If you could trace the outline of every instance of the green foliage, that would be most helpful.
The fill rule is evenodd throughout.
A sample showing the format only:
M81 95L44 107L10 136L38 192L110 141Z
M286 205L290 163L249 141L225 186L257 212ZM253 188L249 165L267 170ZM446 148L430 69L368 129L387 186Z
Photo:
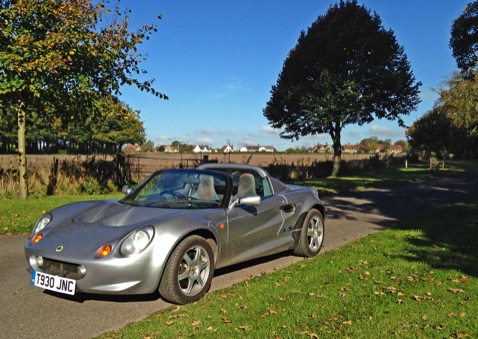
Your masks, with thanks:
M342 1L331 6L325 15L321 15L306 32L302 32L295 47L289 53L285 61L276 85L272 86L271 97L264 110L264 115L274 128L282 128L281 137L288 139L297 139L302 136L313 134L327 133L331 135L335 155L341 157L341 132L345 125L353 124L362 125L373 121L374 117L397 121L402 126L404 121L399 117L415 109L420 100L418 95L420 83L416 83L408 61L403 49L397 42L393 32L384 28L378 15L357 4L357 1ZM334 167L333 175L337 175L339 167Z
M473 74L474 79L464 78L460 73L456 72L445 82L438 91L439 97L435 103L435 107L420 118L406 131L407 137L411 145L415 150L424 151L428 157L431 152L435 152L443 157L447 157L448 153L452 153L456 157L476 157L478 154L478 112L478 83L477 81L478 73Z
M448 158L450 153L459 152L463 144L460 140L463 140L463 133L461 133L461 129L454 125L452 120L448 114L440 107L436 107L429 111L416 121L406 131L407 138L412 148L418 151L424 151L427 159L432 153L436 153L441 158Z
M478 1L475 0L469 3L463 12L458 18L454 20L451 29L451 35L449 43L458 66L461 70L462 74L467 78L473 78L475 73L478 69L477 65L478 59L478 47L477 43L478 39Z
M69 125L72 121L78 124L91 120L106 121L118 101L121 85L133 85L158 97L168 99L165 95L157 91L153 86L154 79L144 81L138 80L137 76L146 73L141 67L141 62L146 58L138 52L138 46L156 30L156 25L144 25L135 32L128 31L129 11L121 12L119 2L110 9L108 0L93 4L88 0L69 0L65 1L51 0L40 1L32 0L2 1L0 9L0 41L2 45L0 52L0 108L2 112L11 109L15 112L19 126L18 151L24 164L26 151L24 133L28 121L34 114L51 129L50 120L56 127ZM26 166L22 165L20 170L21 186L25 186ZM22 188L22 197L28 193Z

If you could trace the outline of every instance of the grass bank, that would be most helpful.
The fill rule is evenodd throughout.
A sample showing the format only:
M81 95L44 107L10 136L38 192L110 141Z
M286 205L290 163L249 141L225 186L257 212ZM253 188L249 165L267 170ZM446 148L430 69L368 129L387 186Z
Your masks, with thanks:
M366 337L371 338L390 337L459 338L478 338L478 324L475 320L478 309L477 297L478 293L478 249L475 242L478 237L478 196L468 201L459 203L428 216L398 223L392 228L369 236L350 244L264 276L249 279L225 289L208 294L200 301L194 304L173 307L159 312L140 322L130 324L120 331L103 334L102 338L178 338L195 337L224 338L246 336L253 338L299 338Z

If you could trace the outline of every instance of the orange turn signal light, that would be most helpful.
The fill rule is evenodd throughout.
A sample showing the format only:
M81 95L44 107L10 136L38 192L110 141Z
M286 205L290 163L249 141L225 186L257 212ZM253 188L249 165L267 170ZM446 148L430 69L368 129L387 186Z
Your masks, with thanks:
M43 237L43 234L42 233L38 233L32 240L32 243L35 244L39 242Z
M108 244L103 246L98 250L98 256L99 258L103 258L107 256L111 251L112 250L112 246Z

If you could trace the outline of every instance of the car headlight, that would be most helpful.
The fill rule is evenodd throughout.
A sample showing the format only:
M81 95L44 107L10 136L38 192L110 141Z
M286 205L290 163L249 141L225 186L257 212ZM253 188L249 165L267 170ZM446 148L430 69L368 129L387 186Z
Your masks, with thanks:
M52 219L52 216L49 212L38 219L33 229L32 233L32 237L39 233L40 232L49 224Z
M122 243L120 249L120 253L125 256L129 256L135 254L141 253L150 243L153 237L154 233L154 228L149 226L138 230L130 234Z

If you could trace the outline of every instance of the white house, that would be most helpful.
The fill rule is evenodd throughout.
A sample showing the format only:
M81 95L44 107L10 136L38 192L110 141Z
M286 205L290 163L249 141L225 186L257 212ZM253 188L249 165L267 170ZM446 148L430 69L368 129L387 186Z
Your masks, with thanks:
M213 151L206 145L196 145L193 150L194 153L210 153Z

